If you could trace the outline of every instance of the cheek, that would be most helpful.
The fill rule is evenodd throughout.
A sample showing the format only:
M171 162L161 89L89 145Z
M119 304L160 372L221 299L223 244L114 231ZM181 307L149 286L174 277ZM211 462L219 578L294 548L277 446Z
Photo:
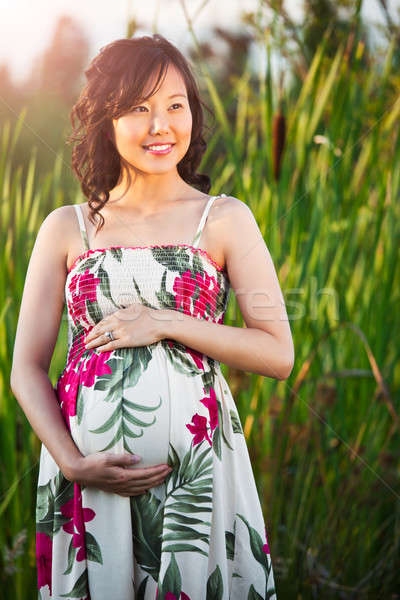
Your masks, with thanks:
M137 142L143 135L142 128L138 123L134 123L130 120L126 119L128 120L119 123L115 131L116 140L119 145L131 144Z
M188 115L180 121L176 128L179 134L182 138L188 137L190 138L192 130L192 116Z

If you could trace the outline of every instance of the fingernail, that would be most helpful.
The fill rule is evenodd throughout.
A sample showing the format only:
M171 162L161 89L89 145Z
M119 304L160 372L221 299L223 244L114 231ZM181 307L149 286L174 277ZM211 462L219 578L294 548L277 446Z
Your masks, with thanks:
M131 459L133 463L137 463L138 462L142 459L141 458L139 455L132 455Z

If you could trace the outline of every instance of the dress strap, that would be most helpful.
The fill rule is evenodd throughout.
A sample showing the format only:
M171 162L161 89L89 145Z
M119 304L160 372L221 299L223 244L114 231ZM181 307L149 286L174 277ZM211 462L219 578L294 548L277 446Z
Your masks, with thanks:
M89 251L89 246L87 233L82 212L81 206L77 204L74 205L77 215L82 239L85 250L85 251Z
M198 246L201 236L203 230L208 216L209 211L215 199L221 196L226 196L226 194L222 194L219 196L211 196L208 201L203 212L197 231L194 237L191 245L194 247L198 247Z

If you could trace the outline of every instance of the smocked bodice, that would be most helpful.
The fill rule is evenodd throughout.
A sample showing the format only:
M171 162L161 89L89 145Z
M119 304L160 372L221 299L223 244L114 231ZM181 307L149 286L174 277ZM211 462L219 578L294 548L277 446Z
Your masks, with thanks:
M171 309L198 318L222 324L227 305L230 286L226 270L215 262L209 254L197 246L211 205L215 197L211 197L204 210L192 245L188 244L174 244L124 247L116 246L89 250L87 234L80 206L75 205L79 221L82 237L86 251L76 258L68 272L65 285L65 294L68 318L68 352L67 363L84 351L83 338L94 325L117 310L124 308L134 303L140 303L154 309Z
M230 285L226 273L204 250L187 245L132 247L114 247L90 250L78 257L70 268L66 281L65 290L70 334L86 331L106 316L133 303L139 302L153 309L172 309L199 318L221 323L225 313Z

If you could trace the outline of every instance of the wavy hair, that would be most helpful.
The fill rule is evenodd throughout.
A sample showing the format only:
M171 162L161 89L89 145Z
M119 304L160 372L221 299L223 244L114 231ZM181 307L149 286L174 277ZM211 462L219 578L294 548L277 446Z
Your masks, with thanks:
M160 34L148 36L117 40L101 48L84 73L87 81L71 111L70 116L73 130L66 142L74 145L72 151L72 168L79 180L84 195L88 198L89 218L94 225L96 213L101 220L98 229L104 226L104 218L99 212L109 199L109 193L119 181L122 169L126 170L129 185L131 181L129 164L119 153L114 142L114 132L111 119L117 119L141 101L146 100L156 92L158 83L165 75L169 64L173 64L179 71L185 82L192 118L192 128L190 145L185 155L177 165L178 174L188 183L192 184L205 193L209 192L211 185L209 176L196 172L207 146L203 137L204 121L202 105L212 114L212 112L201 100L198 87L188 62L179 50ZM144 96L144 90L149 78L158 71L158 76L154 86L147 96Z

